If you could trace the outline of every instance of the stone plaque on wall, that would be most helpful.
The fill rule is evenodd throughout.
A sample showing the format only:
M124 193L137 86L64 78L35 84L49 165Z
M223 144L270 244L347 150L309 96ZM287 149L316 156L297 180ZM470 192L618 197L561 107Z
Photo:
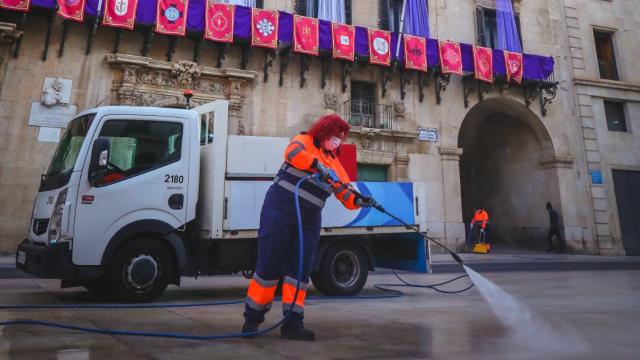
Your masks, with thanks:
M76 105L69 105L72 85L72 80L59 78L47 77L44 81L40 102L32 102L29 118L29 125L56 128L66 127L67 123L76 115L77 109Z
M66 126L69 121L77 114L77 107L74 105L60 105L52 107L48 107L38 102L33 102L31 108L29 119L29 125L35 126L52 127L62 128Z

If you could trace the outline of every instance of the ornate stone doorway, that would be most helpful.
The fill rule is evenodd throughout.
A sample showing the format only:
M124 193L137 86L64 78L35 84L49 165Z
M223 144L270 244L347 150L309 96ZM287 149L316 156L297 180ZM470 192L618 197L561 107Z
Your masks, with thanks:
M118 72L113 82L112 93L112 104L117 105L150 106L165 107L185 107L186 103L183 94L185 89L193 90L194 95L190 105L194 107L214 100L225 99L229 101L229 125L231 133L244 134L245 130L243 123L245 99L257 76L257 72L248 70L230 69L222 69L199 66L195 63L188 61L167 62L145 57L122 54L109 54L106 59L107 63Z

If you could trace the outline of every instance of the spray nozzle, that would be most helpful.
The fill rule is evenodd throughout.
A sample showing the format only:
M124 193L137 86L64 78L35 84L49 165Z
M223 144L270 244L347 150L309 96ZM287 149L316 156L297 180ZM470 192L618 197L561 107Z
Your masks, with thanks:
M460 265L464 265L463 261L462 260L456 253L452 252L450 252L450 253L454 260L460 264Z

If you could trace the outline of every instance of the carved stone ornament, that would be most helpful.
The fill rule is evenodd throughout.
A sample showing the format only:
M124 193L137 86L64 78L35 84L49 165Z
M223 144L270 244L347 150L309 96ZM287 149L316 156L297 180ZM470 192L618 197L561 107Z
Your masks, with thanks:
M405 106L404 102L394 102L393 105L393 110L396 118L404 118L405 116Z
M191 88L197 78L198 79L201 75L201 69L196 63L189 61L181 60L173 64L171 71L171 75L178 80L179 85L187 88Z
M245 102L243 93L257 79L257 72L248 70L202 67L193 62L187 61L170 62L155 60L151 58L124 54L109 54L106 58L107 62L116 72L116 78L113 82L112 93L115 104L141 106L176 107L185 107L186 103L183 94L184 89L193 89L194 95L190 102L192 107L212 101L224 99L229 101L229 119L230 125L236 127L239 134L244 133L245 127L242 123Z
M0 22L0 45L12 44L15 41L21 36L23 32L21 30L17 30L17 25L13 23L4 22Z
M376 135L381 131L378 129L367 129L363 131L361 141L362 147L367 150L371 149L374 143Z
M63 79L59 77L54 78L45 78L42 93L41 99L40 103L47 107L52 107L59 104L64 105L68 104L70 100L72 80Z
M331 109L335 111L337 110L337 97L335 94L331 93L325 93L324 96L325 106L327 109Z

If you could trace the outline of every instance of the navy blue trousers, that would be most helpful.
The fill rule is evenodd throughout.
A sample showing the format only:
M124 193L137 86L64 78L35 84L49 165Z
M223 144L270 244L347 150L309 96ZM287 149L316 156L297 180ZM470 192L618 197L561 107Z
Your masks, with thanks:
M258 254L254 279L264 284L284 278L285 282L291 283L298 278L299 241L298 236L298 224L293 193L276 185L272 185L267 192L260 216L260 227L258 233ZM306 287L309 282L310 273L313 267L320 237L322 209L305 201L300 199L301 214L303 227L303 265L300 289L306 291ZM269 310L270 306L252 307L249 301L246 305L245 317L257 322L264 322L264 314ZM298 319L302 317L303 308L297 307L295 312Z

